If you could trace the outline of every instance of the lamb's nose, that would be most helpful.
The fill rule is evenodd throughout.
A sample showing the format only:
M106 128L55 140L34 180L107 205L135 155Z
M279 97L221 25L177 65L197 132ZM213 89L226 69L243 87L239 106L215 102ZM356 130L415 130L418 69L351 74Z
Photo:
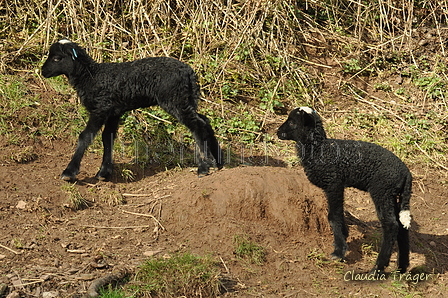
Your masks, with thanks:
M278 131L277 134L278 138L283 139L287 138L286 137L286 133Z

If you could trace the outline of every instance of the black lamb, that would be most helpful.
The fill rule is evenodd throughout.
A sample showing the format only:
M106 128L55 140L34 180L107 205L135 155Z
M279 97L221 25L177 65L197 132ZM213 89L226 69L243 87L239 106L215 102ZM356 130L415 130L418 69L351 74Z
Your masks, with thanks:
M345 187L352 187L369 192L375 205L377 215L382 225L382 242L380 251L371 273L382 273L389 264L390 258L395 241L398 241L398 270L403 274L409 265L409 229L411 221L409 201L411 196L412 177L408 168L398 157L388 150L378 145L368 142L349 140L328 139L322 125L321 117L313 110L307 107L301 107L291 111L286 122L281 125L277 132L279 139L296 141L298 154L300 158L306 174L311 183L323 189L327 198L329 210L328 219L334 235L334 252L330 255L334 258L343 260L347 249L346 239L349 233L344 220L343 202Z
M47 78L64 74L75 89L82 103L86 108L89 114L87 125L79 137L75 153L67 167L63 172L61 178L65 180L74 180L79 171L80 163L85 151L101 127L105 125L102 135L104 150L102 165L96 177L100 179L108 178L113 172L112 150L121 116L127 111L139 108L158 105L177 119L191 131L200 151L198 161L198 176L209 174L210 166L215 166L220 169L223 165L222 152L209 121L205 116L197 113L200 88L197 81L197 76L190 66L173 58L165 57L152 57L124 63L97 63L81 47L67 39L63 39L51 45L48 57L42 68L42 75Z

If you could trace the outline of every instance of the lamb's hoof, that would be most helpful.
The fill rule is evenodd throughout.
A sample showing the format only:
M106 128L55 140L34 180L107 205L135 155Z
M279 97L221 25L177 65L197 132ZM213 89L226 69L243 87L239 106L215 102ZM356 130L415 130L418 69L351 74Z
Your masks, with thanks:
M113 166L102 166L98 172L95 176L95 178L101 181L107 180L112 176L113 170Z
M369 275L382 276L384 276L386 274L384 270L381 270L377 269L376 265L375 267L374 267L369 271Z
M64 174L63 173L60 177L60 179L68 182L74 182L76 179L76 177L69 176Z
M197 172L198 176L198 178L201 178L205 176L209 175L209 166L204 165L200 165L198 168Z
M199 173L198 171L198 178L201 178L209 175L208 171L207 173Z
M60 179L65 181L72 182L76 180L76 174L71 171L70 171L66 169L67 170L64 170L60 177Z
M95 178L101 181L105 181L109 179L111 177L111 173L101 173L101 171L99 172L95 175Z
M100 181L104 181L108 180L108 177L101 176L97 174L97 175L94 177Z
M345 258L338 255L334 253L333 252L330 256L331 260L335 260L337 261L344 262L345 260Z
M224 165L223 161L222 163L216 163L216 166L217 170L221 170L224 166Z

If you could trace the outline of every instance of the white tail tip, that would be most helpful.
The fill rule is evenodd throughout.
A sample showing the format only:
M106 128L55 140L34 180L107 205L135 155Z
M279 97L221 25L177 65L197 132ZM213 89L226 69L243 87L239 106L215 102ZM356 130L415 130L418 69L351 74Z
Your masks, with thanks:
M399 212L399 219L400 221L404 227L404 228L409 229L411 224L411 215L409 210L403 210Z

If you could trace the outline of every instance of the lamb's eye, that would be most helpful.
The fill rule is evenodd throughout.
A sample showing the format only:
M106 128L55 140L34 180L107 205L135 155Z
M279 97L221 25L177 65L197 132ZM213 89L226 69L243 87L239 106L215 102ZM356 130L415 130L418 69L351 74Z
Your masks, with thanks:
M58 62L62 59L59 57L53 57L53 61L56 62Z

